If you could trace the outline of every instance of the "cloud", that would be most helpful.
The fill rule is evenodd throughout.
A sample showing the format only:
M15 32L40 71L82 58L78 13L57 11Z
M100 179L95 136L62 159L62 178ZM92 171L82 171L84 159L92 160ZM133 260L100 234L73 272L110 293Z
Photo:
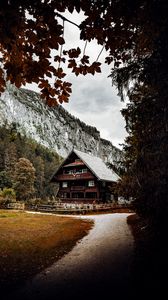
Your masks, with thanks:
M118 105L112 105L112 104L107 107L103 108L103 106L100 107L96 102L96 98L95 100L95 104L89 109L85 109L83 106L83 110L77 108L79 107L72 104L71 104L69 109L68 105L64 105L64 106L70 113L74 115L87 124L95 127L100 131L101 137L109 140L116 146L120 148L120 144L122 144L123 143L126 136L125 126L125 122L122 116L120 111L122 107L121 103L119 102L118 101ZM94 105L97 107L95 112L94 109ZM102 101L102 105L105 104L105 101ZM113 103L113 101L111 98L111 103Z
M104 64L102 64L102 73L98 73L93 76L89 74L85 76L80 75L77 77L71 73L69 69L66 70L68 74L66 80L72 83L72 95L68 104L63 104L64 108L68 110L73 115L77 117L89 125L96 127L100 131L102 139L103 138L111 140L113 144L119 147L123 143L126 136L125 123L120 111L126 104L120 101L120 99L117 95L117 91L115 87L112 87L111 78L107 77L110 73L110 67ZM80 41L80 32L78 28L69 23L65 22L64 36L66 40L66 43L63 47L64 50L72 48L80 47L82 52L84 50L85 42ZM92 61L96 60L103 46L97 44L94 39L92 42L87 44L86 51L86 55L90 56ZM78 24L80 24L85 15L74 12L72 15L66 11L65 17ZM103 63L106 55L105 50L100 57L101 62ZM28 85L27 88L32 88L32 85ZM34 85L34 90L36 90Z
M117 94L116 88L112 86L111 78L108 77L111 71L109 65L102 64L102 73L98 73L93 76L89 74L85 76L80 75L76 77L70 72L67 79L72 83L72 95L68 104L63 104L64 108L68 110L72 114L86 123L95 127L100 131L102 137L111 140L113 144L119 147L123 143L126 136L125 123L124 119L121 114L121 110L126 104L121 101ZM86 42L80 41L79 31L78 28L66 23L65 28L65 37L68 42L69 46L75 48L79 46L83 50ZM86 51L86 55L90 56L92 61L96 60L103 46L97 44L97 43L94 39L92 42L87 44ZM84 17L85 16L82 14L73 13L73 19L70 13L66 13L67 18L79 24ZM104 50L100 57L101 62L104 63L104 61L106 54Z
M100 131L101 137L110 140L116 146L121 148L119 145L123 143L126 136L125 123L123 116L121 114L121 109L125 107L125 103L121 102L120 98L117 95L117 91L115 87L112 87L111 79L108 78L109 72L105 67L101 73L94 76L88 76L72 77L72 74L69 79L72 83L72 88L73 90L72 95L68 104L63 104L64 108L68 110L71 114L77 117L83 121L87 124L96 127Z

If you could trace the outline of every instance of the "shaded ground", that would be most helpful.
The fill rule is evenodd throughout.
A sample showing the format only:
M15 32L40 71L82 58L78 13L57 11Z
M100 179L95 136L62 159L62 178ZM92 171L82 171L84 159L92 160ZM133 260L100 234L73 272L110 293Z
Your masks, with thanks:
M66 253L70 251L79 239L85 236L93 225L93 222L89 222L86 220L74 218L70 217L70 218L52 215L33 214L15 211L4 210L0 210L0 281L1 293L14 287L18 284L20 284L26 279L42 270L57 260Z
M97 299L97 297L110 297L110 299L117 296L117 299L130 299L133 295L132 284L130 276L130 270L132 262L133 248L133 238L126 221L129 214L123 213L117 214L110 214L78 217L78 218L94 220L95 224L87 236L82 239L72 250L49 268L40 273L14 293L10 293L6 295L5 299L45 299Z
M131 269L134 290L136 291L137 299L168 299L167 277L168 259L168 247L167 243L168 239L167 228L162 228L162 232L159 232L158 228L151 228L148 221L141 218L136 215L136 214L129 215L127 220L133 234L134 240L134 250L133 261Z

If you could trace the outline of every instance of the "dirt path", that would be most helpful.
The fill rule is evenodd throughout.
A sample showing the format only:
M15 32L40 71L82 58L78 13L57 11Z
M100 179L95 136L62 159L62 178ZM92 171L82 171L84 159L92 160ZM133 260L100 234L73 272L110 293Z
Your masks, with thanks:
M82 218L94 219L95 224L93 228L86 237L85 237L67 254L49 268L36 276L30 281L26 283L23 287L4 299L32 299L61 299L89 299L97 299L96 295L102 296L113 295L117 296L117 299L126 298L130 299L131 293L130 269L133 250L133 238L126 222L127 214L120 214L109 214L90 216L83 216Z

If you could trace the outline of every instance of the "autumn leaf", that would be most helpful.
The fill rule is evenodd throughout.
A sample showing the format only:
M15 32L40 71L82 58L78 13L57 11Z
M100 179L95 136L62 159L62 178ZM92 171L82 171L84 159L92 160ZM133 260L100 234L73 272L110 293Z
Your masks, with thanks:
M109 56L111 57L106 57L105 59L105 63L109 64L108 65L112 63L113 61L113 57Z
M44 89L42 88L47 88L49 85L48 80L41 80L41 81L38 86L39 88Z
M49 72L46 72L46 76L51 78L52 76L53 75Z
M57 54L54 58L55 63L56 62L60 62L61 61L61 57L58 55Z
M67 75L64 73L63 74L63 69L62 68L58 68L56 72L55 73L58 78L63 78Z
M84 64L89 64L89 56L84 55L81 59L81 63Z
M76 63L75 59L70 59L69 58L68 63L69 61L68 68L72 68L76 67L77 64Z
M78 46L77 49L70 49L68 52L68 54L70 58L78 58L81 52L80 48Z

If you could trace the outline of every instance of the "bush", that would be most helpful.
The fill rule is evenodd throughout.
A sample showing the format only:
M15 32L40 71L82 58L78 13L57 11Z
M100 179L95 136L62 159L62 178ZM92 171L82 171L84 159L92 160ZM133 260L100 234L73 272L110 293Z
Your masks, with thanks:
M0 198L5 201L5 203L17 202L16 201L16 194L14 189L12 188L4 188L4 189L0 191Z

